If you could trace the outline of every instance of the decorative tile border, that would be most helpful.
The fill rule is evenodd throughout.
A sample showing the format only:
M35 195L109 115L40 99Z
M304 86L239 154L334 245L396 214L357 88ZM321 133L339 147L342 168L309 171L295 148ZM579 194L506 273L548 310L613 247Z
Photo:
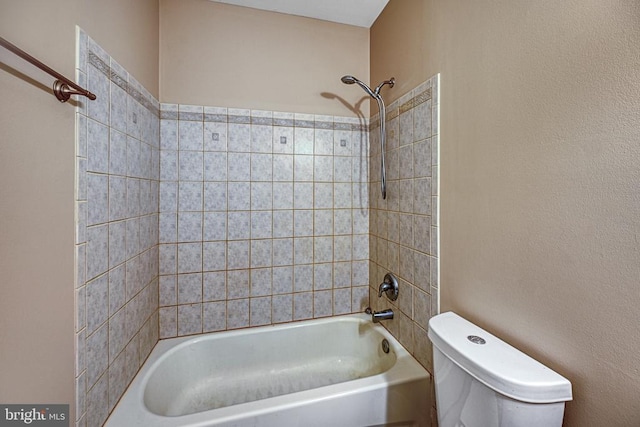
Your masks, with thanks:
M309 128L313 128L315 127L315 123L314 121L304 120L297 120L296 118L294 126L297 127Z
M288 127L294 127L294 123L295 124L293 119L279 118L274 118L273 121L273 125L275 126Z
M160 113L160 119L167 120L178 120L178 112L176 111L162 110L161 108Z
M398 107L397 105L398 101L396 101L387 108L386 119L388 121L392 120L402 114L422 104L423 103L432 99L432 88L428 87L424 89L420 87L415 90L419 92L416 95L412 96L408 101L404 102ZM370 131L379 128L380 124L379 115L377 114L372 117L368 130Z
M275 115L290 116L292 117L275 117L255 115L256 111L246 110L238 110L228 109L231 111L226 114L220 112L214 113L204 113L185 111L178 111L176 104L160 104L160 110L159 115L162 120L173 120L218 123L243 124L282 127L290 127L325 130L362 131L369 131L369 126L365 118L364 124L360 124L360 120L349 117L315 116L306 114L302 115L305 118L294 118L292 113L272 113ZM189 108L190 106L180 105L180 108ZM214 108L212 109L225 110L224 108Z
M135 100L156 116L159 116L160 111L153 101L151 100L144 94L134 87L134 85L128 82L127 79L121 76L95 53L89 49L88 54L88 63L93 66L111 80L115 84L124 90Z
M360 130L360 129L359 125L355 125L347 123L335 123L334 126L334 130L356 130L356 131ZM363 129L366 130L368 129Z
M230 115L232 114L228 115L228 123L241 124L250 124L251 122L251 118L250 116L240 115Z
M205 113L204 120L206 122L222 123L226 123L227 121L227 115L221 114L209 114Z
M408 111L429 100L432 98L432 88L427 88L426 90L418 94L403 104L399 108L399 113L401 114Z
M110 72L110 78L113 83L114 83L126 92L128 93L129 91L129 86L127 80L122 77L118 75L116 71L112 69ZM95 57L90 51L90 57ZM102 62L99 58L96 57L97 61Z
M89 64L93 65L95 67L105 75L108 77L111 77L111 73L110 66L103 61L103 60L99 58L97 54L92 51L89 51L88 54Z
M251 124L259 125L272 126L273 126L273 119L270 117L252 117L251 120Z
M192 112L188 112L180 111L178 114L179 120L188 121L203 121L203 113Z

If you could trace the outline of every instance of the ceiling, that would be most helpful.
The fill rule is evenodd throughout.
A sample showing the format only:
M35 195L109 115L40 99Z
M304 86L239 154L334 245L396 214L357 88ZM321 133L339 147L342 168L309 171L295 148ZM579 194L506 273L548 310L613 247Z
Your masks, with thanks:
M210 0L218 2L293 15L302 16L345 24L363 27L370 28L384 8L389 0L275 0Z

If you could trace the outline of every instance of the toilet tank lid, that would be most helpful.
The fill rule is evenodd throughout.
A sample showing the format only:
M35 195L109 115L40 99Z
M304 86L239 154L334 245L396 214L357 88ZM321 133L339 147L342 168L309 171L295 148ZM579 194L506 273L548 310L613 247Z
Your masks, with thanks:
M566 378L484 330L452 312L445 312L430 319L428 335L434 346L457 365L476 379L498 393L520 401L531 403L552 403L572 400L571 384Z

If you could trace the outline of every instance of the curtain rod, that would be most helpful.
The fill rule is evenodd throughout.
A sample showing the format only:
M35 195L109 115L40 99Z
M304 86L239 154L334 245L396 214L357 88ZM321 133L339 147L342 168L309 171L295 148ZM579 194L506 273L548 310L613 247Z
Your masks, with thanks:
M60 102L65 102L69 100L71 95L82 95L92 100L96 100L96 95L78 85L74 82L49 67L37 59L22 50L5 39L0 36L0 45L26 61L32 64L56 79L52 86L53 93Z

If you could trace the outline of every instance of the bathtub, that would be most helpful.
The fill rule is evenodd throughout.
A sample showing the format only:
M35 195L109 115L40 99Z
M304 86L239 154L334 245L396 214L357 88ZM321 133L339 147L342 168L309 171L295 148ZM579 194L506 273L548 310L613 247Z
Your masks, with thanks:
M151 426L155 427L264 426L290 427L305 426L429 426L430 378L428 373L382 326L373 324L368 315L356 314L330 318L163 340L158 343L105 424L109 427ZM388 342L388 354L383 350L383 339Z

